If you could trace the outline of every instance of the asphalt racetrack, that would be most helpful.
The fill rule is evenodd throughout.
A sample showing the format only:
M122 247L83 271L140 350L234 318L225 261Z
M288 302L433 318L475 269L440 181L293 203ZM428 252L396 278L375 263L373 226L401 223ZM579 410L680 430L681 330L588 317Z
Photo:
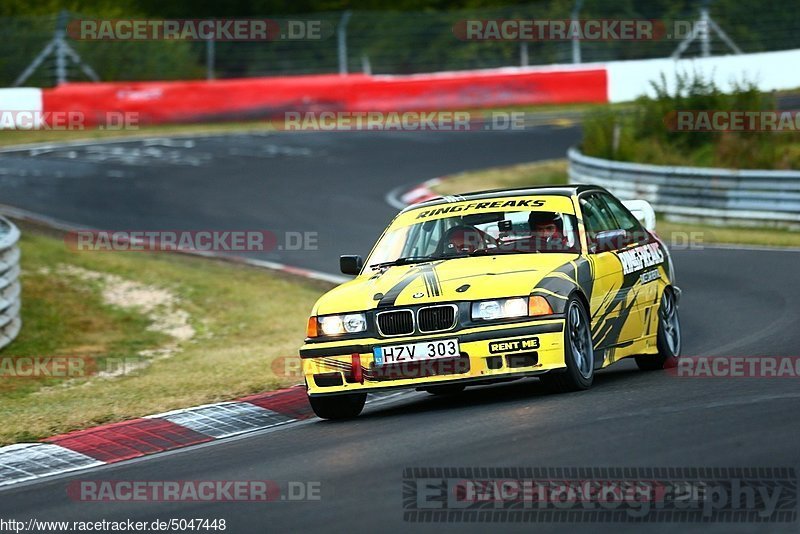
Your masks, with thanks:
M385 195L397 187L411 186L427 179L465 170L562 157L579 136L577 128L544 127L525 131L272 133L185 139L157 139L0 153L0 203L22 208L83 226L104 230L270 230L278 237L277 247L270 251L250 254L254 257L332 273L338 272L338 255L346 252L366 254L397 209L387 204ZM288 231L292 236L309 234L318 250L293 250L296 237L284 238Z
M227 532L394 531L452 532L498 530L555 532L582 531L797 532L797 523L558 523L412 523L403 521L403 468L412 467L542 466L547 467L799 467L800 394L797 379L724 379L680 378L666 372L642 373L629 361L598 373L593 390L556 396L545 392L536 379L470 389L457 397L443 398L412 392L368 407L360 418L345 422L309 421L284 428L13 487L0 492L0 517L48 520L141 520L181 518L226 518ZM457 171L559 157L579 138L578 128L542 127L527 131L471 133L320 133L249 135L120 143L0 154L0 195L2 203L83 225L106 229L259 229L318 232L317 251L274 250L258 257L333 273L340 253L365 253L395 211L384 199L395 188ZM798 252L701 248L674 251L678 285L683 289L681 313L685 356L797 356L800 343L800 287L797 282ZM75 502L66 495L70 480L234 480L319 481L320 500L264 503Z

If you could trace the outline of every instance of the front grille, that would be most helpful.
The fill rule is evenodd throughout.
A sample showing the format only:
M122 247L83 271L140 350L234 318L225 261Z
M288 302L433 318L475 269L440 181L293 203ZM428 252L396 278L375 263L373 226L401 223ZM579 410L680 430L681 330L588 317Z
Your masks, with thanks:
M414 316L412 310L399 310L397 311L382 312L377 315L377 320L379 331L383 336L391 336L408 335L414 333Z
M452 305L436 306L423 308L418 311L418 323L420 332L425 332L425 333L449 330L453 328L456 322L456 306Z

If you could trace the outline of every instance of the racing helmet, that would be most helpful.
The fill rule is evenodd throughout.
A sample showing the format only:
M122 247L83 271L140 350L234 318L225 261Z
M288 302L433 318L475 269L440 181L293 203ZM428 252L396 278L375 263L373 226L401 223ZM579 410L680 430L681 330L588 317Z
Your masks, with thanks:
M544 211L532 211L529 216L528 220L531 232L535 232L537 226L549 224L554 224L556 227L559 235L563 235L564 223L560 213Z
M446 232L443 240L445 254L454 254L460 252L466 252L471 253L480 248L483 248L484 242L482 232L474 227L464 225L460 225L451 228Z

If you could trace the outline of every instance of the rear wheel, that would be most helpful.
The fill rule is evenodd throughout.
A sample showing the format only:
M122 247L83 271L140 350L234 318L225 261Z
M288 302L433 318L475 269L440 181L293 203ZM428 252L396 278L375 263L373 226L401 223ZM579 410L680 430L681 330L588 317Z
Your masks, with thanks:
M593 343L588 315L581 301L574 296L567 302L565 318L564 346L566 370L562 372L552 372L540 377L542 381L549 389L558 392L578 391L588 389L593 384L594 360Z
M673 291L667 287L663 293L658 311L659 317L657 336L657 345L658 353L654 355L642 355L635 358L638 367L642 370L658 370L676 366L680 354L682 341L680 324L676 297Z
M309 401L314 413L319 417L325 419L344 419L353 418L359 415L363 409L367 395L366 393L358 393L354 394L349 394L325 396L310 396Z

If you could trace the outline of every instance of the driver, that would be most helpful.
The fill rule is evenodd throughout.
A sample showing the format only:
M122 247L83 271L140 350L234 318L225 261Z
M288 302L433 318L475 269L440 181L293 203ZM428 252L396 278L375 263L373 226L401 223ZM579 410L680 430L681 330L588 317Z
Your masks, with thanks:
M528 220L532 238L541 243L554 247L562 247L566 246L566 240L563 234L563 219L559 213L534 211L530 213Z
M473 226L460 225L451 228L447 231L443 239L444 247L443 253L450 255L461 253L472 253L479 249L485 248L485 234Z

